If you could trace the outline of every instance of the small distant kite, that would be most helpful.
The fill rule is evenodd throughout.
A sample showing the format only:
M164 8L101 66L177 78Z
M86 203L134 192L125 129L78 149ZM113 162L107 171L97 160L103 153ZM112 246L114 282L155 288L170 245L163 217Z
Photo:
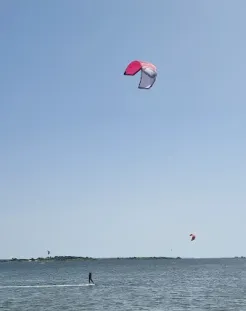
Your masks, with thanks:
M157 74L156 66L151 63L146 62L142 61L132 61L127 67L124 73L124 75L134 76L137 73L141 70L141 75L140 82L138 88L141 89L149 89L152 87L156 80Z
M196 235L194 234L190 234L191 240L192 241L194 241L196 239Z

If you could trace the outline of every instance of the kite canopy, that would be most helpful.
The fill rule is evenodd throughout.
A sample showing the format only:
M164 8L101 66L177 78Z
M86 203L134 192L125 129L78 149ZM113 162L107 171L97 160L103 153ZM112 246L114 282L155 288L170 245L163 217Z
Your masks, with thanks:
M137 73L141 70L141 75L140 82L138 88L143 89L150 89L153 85L155 82L157 75L157 73L156 66L155 66L151 63L140 61L132 61L127 67L124 73L124 75L134 76Z
M191 240L192 241L194 241L196 239L196 235L194 234L190 234Z

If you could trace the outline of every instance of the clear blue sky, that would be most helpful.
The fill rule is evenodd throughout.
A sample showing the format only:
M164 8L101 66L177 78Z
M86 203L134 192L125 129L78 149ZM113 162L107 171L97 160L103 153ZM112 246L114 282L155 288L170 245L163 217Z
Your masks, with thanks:
M48 248L52 255L113 256L172 256L203 257L245 255L246 215L246 91L245 83L246 67L245 18L246 2L226 0L208 1L159 0L151 1L129 0L121 1L81 0L5 1L0 3L0 55L1 59L0 80L0 213L1 258L45 256ZM139 76L127 77L122 75L128 63L136 59L153 62L158 68L158 80L150 91L138 90ZM189 241L190 232L198 233L195 244Z

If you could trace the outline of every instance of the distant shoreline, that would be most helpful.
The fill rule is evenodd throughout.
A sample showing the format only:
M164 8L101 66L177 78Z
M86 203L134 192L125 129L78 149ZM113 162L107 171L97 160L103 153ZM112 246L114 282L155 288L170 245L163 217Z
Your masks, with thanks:
M53 257L42 257L26 259L24 258L0 259L0 263L13 262L57 262L78 261L91 261L112 260L171 260L192 259L246 259L246 257L242 256L229 257L203 258L192 258L170 257L154 257L156 256L150 257L119 257L97 258L88 257L72 256L55 256Z
M88 257L68 256L56 256L54 257L42 257L26 259L19 258L5 259L0 259L0 263L3 262L44 262L63 261L86 261L105 260L140 260L159 259L173 259L171 260L178 259L182 259L179 257L175 257L177 258L171 257L126 257L106 258L96 258Z

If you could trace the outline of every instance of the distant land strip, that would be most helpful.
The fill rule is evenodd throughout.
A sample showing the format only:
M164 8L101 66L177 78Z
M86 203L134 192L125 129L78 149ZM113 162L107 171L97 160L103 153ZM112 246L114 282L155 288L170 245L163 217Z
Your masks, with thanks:
M174 258L172 257L126 257L98 258L87 257L71 256L56 256L52 257L42 257L26 259L20 258L4 259L0 259L0 262L41 262L60 261L84 261L103 260L110 260L114 259L121 260L140 260L159 259L182 259L179 257Z

